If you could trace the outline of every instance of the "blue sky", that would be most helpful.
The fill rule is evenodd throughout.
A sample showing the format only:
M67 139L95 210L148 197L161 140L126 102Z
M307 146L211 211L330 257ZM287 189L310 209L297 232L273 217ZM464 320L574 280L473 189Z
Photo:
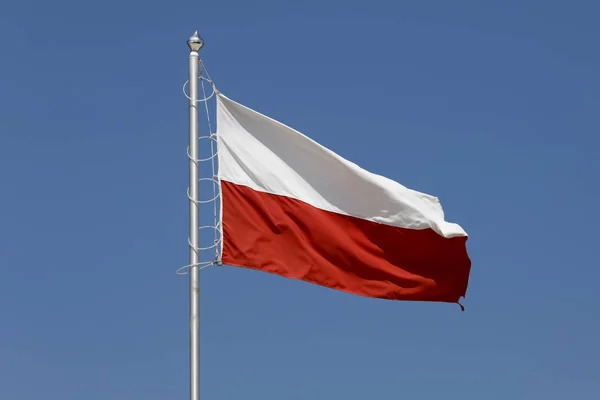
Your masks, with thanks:
M220 90L229 97L296 128L363 167L440 198L449 220L460 223L470 235L468 246L473 266L463 314L456 305L398 302L362 298L300 282L230 267L208 269L202 272L202 394L204 399L499 399L597 399L600 394L600 307L598 255L600 147L598 110L600 105L599 5L591 1L307 1L105 2L9 0L0 6L0 182L0 399L185 399L188 395L188 282L174 271L187 262L187 103L180 90L187 75L187 37L197 28L207 43L202 56Z

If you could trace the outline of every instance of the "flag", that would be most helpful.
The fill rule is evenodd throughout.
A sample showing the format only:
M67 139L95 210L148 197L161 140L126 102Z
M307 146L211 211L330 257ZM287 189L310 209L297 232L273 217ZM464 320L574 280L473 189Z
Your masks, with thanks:
M301 133L285 125L217 93L218 177L221 185L222 227L222 263L271 273L367 297L400 300L456 302L466 294L471 263L466 250L467 233L457 224L445 221L441 204L436 197L410 189L388 178L372 173L345 159Z

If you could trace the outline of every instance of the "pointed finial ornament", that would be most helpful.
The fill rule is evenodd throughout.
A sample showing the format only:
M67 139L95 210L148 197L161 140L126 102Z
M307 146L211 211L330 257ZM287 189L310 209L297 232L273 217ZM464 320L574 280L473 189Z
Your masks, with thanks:
M195 31L193 35L189 38L187 42L189 47L191 51L197 52L198 51L204 46L204 42L202 38L199 35L197 31Z

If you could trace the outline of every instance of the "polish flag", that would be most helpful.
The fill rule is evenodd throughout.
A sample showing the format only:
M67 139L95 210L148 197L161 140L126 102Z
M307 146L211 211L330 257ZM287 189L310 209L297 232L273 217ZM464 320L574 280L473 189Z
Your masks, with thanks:
M445 221L441 204L436 197L409 189L392 180L365 170L295 130L217 93L217 130L219 174L222 198L222 220L223 238L221 260L223 264L254 269L308 282L362 296L387 299L446 302L456 303L466 293L471 263L466 250L467 234L459 225Z

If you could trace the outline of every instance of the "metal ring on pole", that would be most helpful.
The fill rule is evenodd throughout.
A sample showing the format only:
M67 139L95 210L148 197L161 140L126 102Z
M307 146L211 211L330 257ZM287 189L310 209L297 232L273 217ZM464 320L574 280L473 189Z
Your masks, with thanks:
M189 246L199 255L199 252L209 250L218 247L222 242L222 232L221 223L220 220L217 226L202 226L198 228L199 230L204 229L213 229L220 233L220 237L210 246L202 247L193 247L189 240L188 241ZM204 269L213 265L219 265L220 260L214 260L212 261L202 262L195 264L190 264L183 266L176 270L176 274L181 275L186 275L190 267L198 266L200 270Z
M222 239L220 238L216 240L212 245L204 247L193 247L195 251L206 251L214 248L217 246L218 246ZM212 226L208 226L204 228L212 228L216 229L217 228ZM188 239L188 243L192 246L189 240Z
M207 101L214 96L217 91L216 87L213 82L213 81L207 78L200 76L198 79L201 81L206 81L210 83L213 90L210 95L202 99L199 99L195 101L197 102L205 102ZM189 100L192 100L188 95L186 92L186 88L189 83L188 79L184 84L182 89L185 97Z
M199 136L198 139L211 139L215 141L215 143L218 143L217 138L217 134L215 133L211 133L213 134L203 136Z
M217 200L220 196L220 193L216 193L216 195L212 198L208 200L192 200L189 193L189 187L187 191L188 198L192 201L197 205L202 204L207 204ZM209 180L211 179L207 179L205 180ZM198 180L203 180L201 179L200 179Z
M196 266L201 270L202 270L213 265L215 265L218 263L215 261L211 261L209 262L204 262L196 264L190 265L186 265L181 267L176 270L176 274L179 275L187 275L188 273L189 268Z
M188 158L196 163L196 164L200 162L205 162L213 160L218 154L218 148L216 152L209 157L201 159L193 159L190 154L189 151L189 147L188 145L187 152Z
M218 221L217 225L206 225L198 227L199 231L203 229L212 229L219 233L219 237L215 239L213 244L209 246L203 247L194 247L188 237L188 244L199 256L199 252L209 250L214 248L221 244L223 237L222 226L222 222ZM217 262L214 260L210 262Z

